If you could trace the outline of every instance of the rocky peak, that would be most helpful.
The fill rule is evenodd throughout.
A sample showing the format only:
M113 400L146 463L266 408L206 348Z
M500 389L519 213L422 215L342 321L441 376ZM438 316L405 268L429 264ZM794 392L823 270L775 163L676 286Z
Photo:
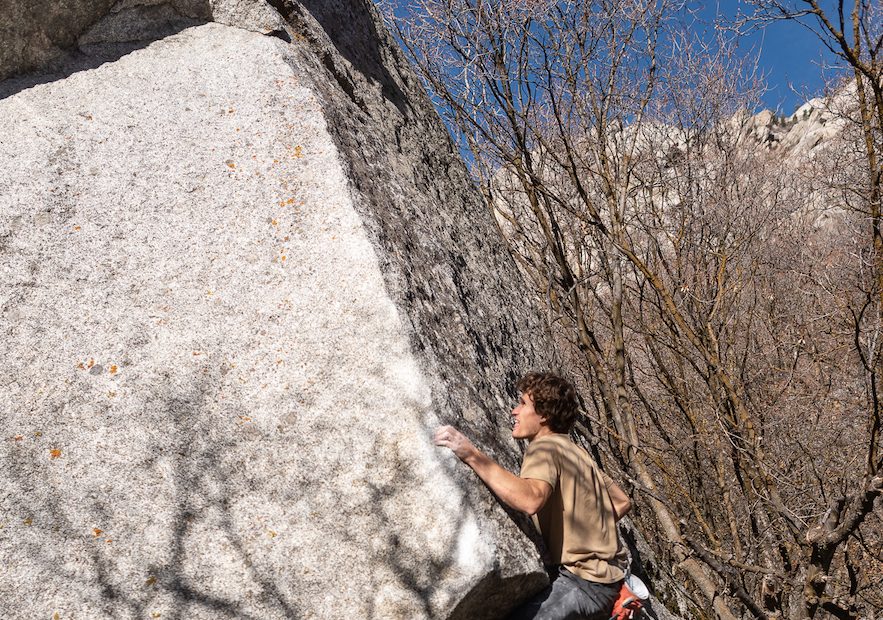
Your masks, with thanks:
M827 98L815 98L803 104L789 116L777 116L773 111L765 110L751 117L746 124L744 129L746 136L756 142L765 144L771 151L780 153L782 157L799 159L810 156L813 151L841 132L844 125L843 113L854 95L854 87L848 87Z

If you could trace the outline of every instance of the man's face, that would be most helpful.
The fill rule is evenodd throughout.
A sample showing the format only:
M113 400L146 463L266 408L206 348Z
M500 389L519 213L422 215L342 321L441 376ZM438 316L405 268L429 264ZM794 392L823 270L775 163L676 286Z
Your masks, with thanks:
M531 441L548 430L548 428L545 424L546 418L541 416L535 411L532 396L527 393L522 393L518 405L513 409L512 414L514 421L512 436L517 439L525 439Z

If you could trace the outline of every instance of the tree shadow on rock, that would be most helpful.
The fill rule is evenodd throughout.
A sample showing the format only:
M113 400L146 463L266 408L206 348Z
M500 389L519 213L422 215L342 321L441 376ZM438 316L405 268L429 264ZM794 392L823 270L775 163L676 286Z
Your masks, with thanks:
M174 605L169 615L173 618L188 618L188 608L195 606L234 618L255 619L266 617L266 612L248 612L244 603L209 591L189 578L184 569L192 550L188 549L187 540L202 519L211 519L212 513L217 515L221 533L248 575L248 583L258 590L261 603L274 612L274 616L293 620L301 616L299 609L286 597L275 578L257 566L235 525L229 509L233 495L231 489L232 471L223 461L223 454L233 446L233 441L216 441L209 426L209 419L200 413L205 407L205 391L199 390L196 398L171 397L165 404L165 418L171 422L174 442L170 447L174 461L174 512L170 562L151 568L151 573L156 575L159 584L174 595ZM218 526L213 519L208 526Z
M234 442L213 440L205 387L195 386L177 395L171 387L154 395L150 412L161 411L160 417L149 415L149 424L170 440L166 443L153 441L147 451L155 456L134 462L118 462L101 472L101 488L60 486L48 475L37 451L15 455L6 474L8 505L19 514L35 516L29 531L38 537L39 545L15 541L15 553L38 565L39 574L51 577L51 583L32 582L37 601L61 584L78 598L77 607L101 612L104 617L149 618L151 610L162 609L163 618L182 619L206 615L251 620L270 618L298 619L304 614L285 592L291 590L293 576L287 572L275 576L254 561L230 514L232 472L221 458ZM155 525L148 512L130 513L140 499L134 496L147 492L137 486L144 480L144 469L154 473L159 458L171 463L171 497L155 497L158 507L168 500L171 517L157 532L155 545L165 545L165 561L150 563L147 558L156 548L150 538L141 539L142 532ZM191 538L198 527L227 543L228 565L248 578L236 584L238 592L256 591L257 601L231 594L212 584L212 574L218 574L213 556ZM102 455L88 455L82 463L100 471ZM82 559L77 568L68 570L61 560L72 554ZM37 614L32 602L14 601L17 611ZM143 548L133 541L142 540ZM129 474L135 480L123 480Z

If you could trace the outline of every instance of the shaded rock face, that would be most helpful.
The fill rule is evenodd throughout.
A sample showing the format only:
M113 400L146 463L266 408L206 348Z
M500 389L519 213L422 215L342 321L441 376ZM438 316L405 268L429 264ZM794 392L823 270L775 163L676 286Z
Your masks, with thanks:
M61 76L26 76L0 83L0 293L0 330L4 343L0 394L0 556L0 617L323 618L497 618L545 581L534 547L515 521L451 454L432 447L429 433L439 423L456 423L511 468L520 460L507 423L517 374L549 363L545 332L519 289L517 275L432 108L369 5L354 1L229 3L225 19L243 28L210 23L189 27L99 65L104 50L130 35L122 3L90 17L73 38L91 31L87 57L69 60ZM150 7L137 13L137 32L149 32Z
M40 68L61 56L65 51L76 47L84 36L84 44L95 38L88 34L106 17L105 25L97 28L99 32L109 24L118 23L115 41L150 38L162 29L194 24L194 19L204 20L210 16L208 1L194 0L180 0L173 2L94 0L35 0L31 2L6 0L0 13L0 40L4 41L0 49L0 80L16 74ZM134 14L142 11L151 16L152 20L143 20ZM120 37L124 23L127 37Z
M0 80L29 71L44 68L51 63L65 60L65 53L73 50L93 56L109 50L93 50L94 45L109 44L120 54L120 44L149 41L170 35L184 28L208 21L212 21L266 34L286 35L287 26L277 11L262 0L36 0L29 2L6 0L0 13Z

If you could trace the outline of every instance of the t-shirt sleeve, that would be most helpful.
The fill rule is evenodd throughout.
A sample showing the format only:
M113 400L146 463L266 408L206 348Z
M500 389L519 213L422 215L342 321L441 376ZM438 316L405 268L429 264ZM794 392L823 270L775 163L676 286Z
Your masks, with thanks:
M525 453L520 473L520 478L543 480L555 488L557 484L560 472L559 461L556 446L551 442L534 441L528 447Z

